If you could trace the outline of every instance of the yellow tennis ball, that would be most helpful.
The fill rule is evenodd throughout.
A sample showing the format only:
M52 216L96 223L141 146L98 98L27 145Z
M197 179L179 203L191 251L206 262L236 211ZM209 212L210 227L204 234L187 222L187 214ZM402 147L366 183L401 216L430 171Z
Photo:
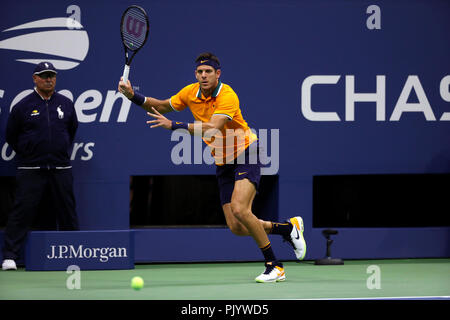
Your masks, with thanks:
M136 276L131 279L131 287L136 290L138 290L142 289L144 285L144 281L141 277L137 276Z

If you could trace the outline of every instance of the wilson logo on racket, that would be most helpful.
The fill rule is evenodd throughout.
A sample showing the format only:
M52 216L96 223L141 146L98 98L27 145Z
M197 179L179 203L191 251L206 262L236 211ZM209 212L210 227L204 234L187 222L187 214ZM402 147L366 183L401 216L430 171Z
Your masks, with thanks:
M2 40L0 42L0 49L15 50L15 60L26 63L37 64L43 60L46 60L54 64L55 68L59 70L67 70L75 68L86 58L89 48L89 39L86 30L80 30L84 27L77 21L71 18L61 17L52 18L33 21L3 30L3 32L31 29L38 29L45 28L44 31L36 32L34 31ZM31 52L36 55L30 59L26 59L22 58L24 52ZM59 57L54 59L53 55ZM47 59L47 55L52 56Z
M146 28L146 24L143 22L131 16L129 16L127 17L126 26L127 32L132 35L138 38L140 38L142 36L145 29L143 28Z

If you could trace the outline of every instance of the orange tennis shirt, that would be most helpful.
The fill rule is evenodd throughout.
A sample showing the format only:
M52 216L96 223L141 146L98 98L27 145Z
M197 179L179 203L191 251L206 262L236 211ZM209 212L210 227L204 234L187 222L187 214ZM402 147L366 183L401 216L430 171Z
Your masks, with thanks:
M226 163L233 163L236 158L253 142L257 140L256 134L252 132L242 115L238 97L230 86L219 81L218 85L210 97L205 98L200 89L200 84L196 83L188 85L170 98L170 105L176 111L181 111L188 107L191 111L196 121L209 122L213 115L225 115L229 120L220 131L205 133L203 139L210 148L213 156L217 165L222 165Z

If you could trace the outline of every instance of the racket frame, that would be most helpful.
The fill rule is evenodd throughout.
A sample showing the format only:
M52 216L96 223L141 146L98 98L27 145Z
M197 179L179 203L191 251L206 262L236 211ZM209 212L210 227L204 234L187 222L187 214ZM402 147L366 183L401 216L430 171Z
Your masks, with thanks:
M131 63L133 59L136 54L145 44L148 38L149 28L149 21L148 16L146 12L142 7L135 5L130 5L123 13L121 19L120 27L120 31L123 47L124 45L125 59L125 64L123 72L123 80L126 84L127 83L129 74L130 66ZM141 11L144 15L146 22L146 32L144 40L141 46L135 50L130 49L126 46L124 37L122 29L123 29L124 20L127 12L132 8L136 8ZM131 58L129 55L129 51L133 52L132 53Z

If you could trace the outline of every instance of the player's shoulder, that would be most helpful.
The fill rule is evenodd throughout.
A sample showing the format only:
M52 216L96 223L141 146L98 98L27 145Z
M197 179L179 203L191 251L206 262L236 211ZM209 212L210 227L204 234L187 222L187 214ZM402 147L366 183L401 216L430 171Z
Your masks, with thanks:
M221 91L226 92L233 92L234 94L234 91L231 86L225 83L221 82L220 83L221 87L222 85Z
M238 99L238 97L237 95L230 85L224 83L220 83L220 87L217 89L221 90L219 91L217 97L220 98L220 97L225 98Z
M197 82L195 83L193 83L189 84L182 88L182 91L190 92L194 92L198 91L199 87L199 83Z
M195 82L190 84L189 84L185 86L185 88L196 89L198 89L200 84L198 83L200 82Z
M195 97L197 94L199 90L199 84L198 82L196 83L188 84L180 90L178 94L180 95L180 94L185 97Z

